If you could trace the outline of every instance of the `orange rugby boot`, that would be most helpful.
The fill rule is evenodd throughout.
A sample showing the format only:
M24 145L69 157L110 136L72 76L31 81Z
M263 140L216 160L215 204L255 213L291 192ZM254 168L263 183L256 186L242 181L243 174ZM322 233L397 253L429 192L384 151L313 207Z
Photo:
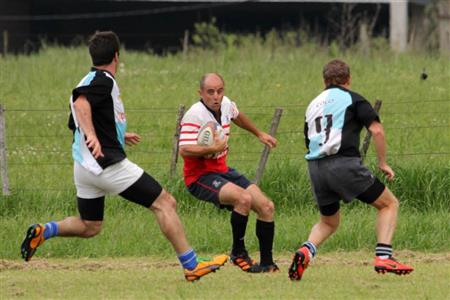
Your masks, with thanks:
M39 246L45 241L44 236L44 232L45 228L43 225L39 224L33 224L28 228L26 236L22 243L21 248L21 252L22 258L29 262L36 251Z
M228 259L228 255L219 255L208 261L204 261L198 262L196 268L192 270L184 269L184 274L187 281L195 281L206 275L216 271L217 270L226 263Z
M378 273L394 273L398 275L405 275L410 273L414 270L412 266L406 265L399 262L395 259L392 257L384 259L378 258L380 257L375 257L374 264L374 270Z
M288 270L289 278L292 280L297 280L297 281L301 280L302 276L304 272L308 266L310 261L309 250L305 247L301 247L294 255L291 265Z

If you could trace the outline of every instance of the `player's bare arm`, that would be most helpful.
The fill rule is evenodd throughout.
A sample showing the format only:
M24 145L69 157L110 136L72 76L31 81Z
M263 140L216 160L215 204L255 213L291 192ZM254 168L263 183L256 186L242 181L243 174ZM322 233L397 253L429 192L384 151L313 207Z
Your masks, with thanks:
M374 121L369 127L369 131L371 132L373 139L377 156L379 169L384 173L388 180L392 181L395 175L393 171L386 161L386 145L384 131L382 124L376 121Z
M272 148L276 147L277 143L276 139L270 135L258 129L253 123L243 112L239 112L239 115L234 119L233 120L234 123L240 127L252 133L264 144L271 148Z
M86 136L86 143L88 148L92 149L92 154L94 158L103 157L104 155L102 151L100 142L98 140L92 120L92 116L91 107L89 103L84 95L80 95L74 103L74 108L76 112L79 124Z
M206 155L213 154L225 151L228 145L227 144L227 138L223 139L218 136L220 135L215 135L214 138L214 142L213 144L208 146L204 145L184 145L180 146L180 155L183 156L188 156L201 157Z
M131 146L136 145L140 142L141 138L138 134L134 133L125 132L125 142L127 146Z

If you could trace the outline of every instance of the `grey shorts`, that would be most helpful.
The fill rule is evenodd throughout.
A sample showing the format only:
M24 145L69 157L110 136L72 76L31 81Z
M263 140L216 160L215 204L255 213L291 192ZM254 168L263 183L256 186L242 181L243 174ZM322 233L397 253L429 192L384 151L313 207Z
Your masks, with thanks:
M357 157L348 157L336 155L315 160L308 161L308 168L312 186L313 193L319 207L322 207L343 200L348 203L364 192L375 183L376 178L362 163L361 158Z

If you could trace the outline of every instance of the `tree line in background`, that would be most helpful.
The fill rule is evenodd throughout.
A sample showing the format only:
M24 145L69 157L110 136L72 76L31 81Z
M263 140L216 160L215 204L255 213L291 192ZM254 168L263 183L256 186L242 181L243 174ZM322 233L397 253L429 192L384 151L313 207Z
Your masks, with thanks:
M327 24L319 31L316 26L306 22L299 24L296 28L292 27L281 30L273 29L265 33L239 34L229 33L220 29L215 17L211 18L209 22L194 23L194 31L191 37L185 35L183 46L185 52L187 42L191 41L191 46L198 48L216 50L223 47L228 48L238 47L248 43L256 43L274 48L281 46L300 47L306 44L311 43L326 47L331 47L332 51L360 50L368 54L372 50L389 50L388 28L382 28L378 25L382 4L376 4L374 11L358 10L356 3L345 3L341 5L333 5L326 18ZM410 24L409 43L411 50L429 52L436 53L439 49L439 20L440 16L439 9L439 0L432 0L425 8L423 18L419 19L412 17Z
M124 32L120 34L126 47L128 39L140 40L141 49L158 54L166 54L195 49L208 49L215 50L221 48L234 49L249 43L254 43L274 49L279 46L301 47L306 44L312 44L324 47L330 47L331 51L350 51L357 50L367 54L374 50L389 50L389 23L387 10L389 5L379 3L366 6L354 3L331 4L328 12L323 15L300 15L294 26L292 20L271 29L251 30L245 32L227 29L212 13L205 21L194 23L190 29L186 28L183 38L180 32L161 33L166 41L172 41L170 45L159 45L158 41L161 37L148 32L137 32L132 34ZM441 43L440 39L441 21L450 17L450 13L444 4L445 0L431 0L424 9L411 6L409 10L410 16L409 20L408 41L409 49L420 52L437 53ZM31 34L30 40L26 40L22 48L24 53L32 53L38 51L42 46L61 43L60 38L67 39L68 33L53 33L53 38L42 34ZM85 44L87 39L86 33L74 34L69 45L74 46ZM5 30L2 37L3 52L6 56L9 41L14 35ZM176 42L181 38L180 43Z

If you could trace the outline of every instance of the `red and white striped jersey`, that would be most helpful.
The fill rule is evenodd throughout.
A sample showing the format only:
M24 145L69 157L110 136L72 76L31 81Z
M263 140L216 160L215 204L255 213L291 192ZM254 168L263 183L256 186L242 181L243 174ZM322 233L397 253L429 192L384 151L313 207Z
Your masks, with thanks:
M188 145L197 145L197 139L200 128L210 121L216 122L220 121L215 118L214 112L211 110L201 100L192 105L190 109L186 112L181 122L181 129L179 142L179 146ZM228 152L228 147L227 149L213 158L197 157L183 157L184 161L184 179L187 186L198 180L199 177L207 173L223 173L228 171L228 167L226 163L226 159ZM226 136L230 136L230 126L231 120L236 118L239 114L236 104L227 97L225 95L222 100L220 122Z

